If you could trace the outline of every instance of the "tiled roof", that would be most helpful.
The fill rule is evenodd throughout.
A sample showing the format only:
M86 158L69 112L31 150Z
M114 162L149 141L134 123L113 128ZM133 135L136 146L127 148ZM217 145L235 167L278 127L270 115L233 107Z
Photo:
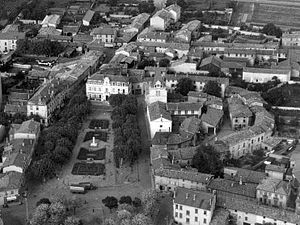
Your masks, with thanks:
M278 194L287 195L289 194L289 191L290 189L288 181L284 181L279 179L277 179L270 177L265 177L267 178L263 179L257 187L257 190L261 190Z
M21 188L21 186L23 178L23 174L18 172L9 172L0 175L0 190L1 192L8 191L15 189L17 189Z
M180 6L176 4L173 4L171 5L167 7L166 6L166 10L171 11L172 10L176 12L177 13L179 13L181 9L181 7Z
M198 147L186 147L184 148L180 148L172 150L168 150L168 152L173 160L174 158L175 162L177 160L192 160L194 155L195 155Z
M194 134L193 135L199 132L200 127L201 123L201 120L197 118L193 117L188 117L190 118L186 118L181 124L180 127L180 131L183 131L190 134Z
M166 21L171 20L172 16L170 12L164 9L160 9L162 10L157 11L153 16L152 18L157 17L159 17Z
M93 74L90 78L88 78L89 81L98 80L104 81L104 80L106 77L109 78L110 81L125 82L129 82L129 78L125 76L117 75L109 75L103 74L98 72L98 73Z
M285 173L286 169L283 167L277 165L269 164L270 165L266 165L265 170L273 171L276 172Z
M157 176L170 178L177 179L181 179L199 183L208 184L211 179L214 176L210 174L201 173L189 170L185 170L163 169L159 169L155 171L155 175Z
M224 179L231 180L238 182L239 182L241 178L243 182L248 183L252 183L259 184L261 180L262 180L267 177L267 174L263 172L260 172L246 169L234 167L225 167L224 170Z
M25 33L21 32L11 32L1 33L0 31L0 40L15 40L24 39L25 37Z
M24 168L24 166L26 166L30 159L34 150L34 146L32 140L26 139L15 139L11 141L12 147L13 145L13 150L11 154L8 154L8 156L3 165L3 167L7 167L12 166L12 165L17 167Z
M212 193L208 193L203 191L198 191L179 187L175 189L174 194L175 195L174 199L174 203L193 207L196 208L207 210L211 210L212 206L212 203L215 197Z
M165 40L165 41L169 38L170 34L168 32L164 32L160 31L160 32L154 30L148 27L146 28L138 35L138 39L141 38L152 39Z
M201 21L197 20L194 20L190 21L181 28L181 30L185 30L194 31L197 27L201 25Z
M91 35L114 35L116 33L116 29L111 27L109 27L105 26L107 27L102 27L94 28L91 33Z
M243 183L242 185L237 182L229 180L217 178L212 180L211 181L208 186L209 189L219 191L226 192L237 195L240 195L252 198L256 198L256 190L257 184L247 183Z
M162 102L156 101L158 102L151 103L148 107L150 117L150 121L153 121L162 117L163 118L171 121L171 116L169 112L167 112L166 108L166 104Z
M253 115L248 106L247 106L243 104L229 104L229 112L233 118L247 117L251 117Z
M206 113L202 114L201 119L202 121L215 127L216 127L222 118L224 114L222 110L215 109L210 107L208 107Z
M163 158L158 158L153 160L152 161L151 166L154 171L158 169L164 168L166 169L170 168L168 169L180 169L180 166L175 164L172 164L169 159Z
M269 74L286 74L286 75L290 73L290 70L278 69L273 69L259 68L249 67L245 67L243 70L243 72L256 73L264 74L262 73Z
M138 15L133 19L133 20L131 24L129 26L133 27L138 28L142 27L147 20L149 19L150 15L151 14L146 13L142 13Z
M94 11L90 10L88 10L83 18L84 21L86 21L90 22L92 19L95 13Z
M204 58L201 62L200 67L206 66L207 65L212 64L220 68L221 68L222 60L219 58L215 56L210 56L206 58Z
M180 102L178 103L167 103L166 105L166 109L169 111L178 111L176 110L183 111L197 111L201 110L201 109L203 105L201 102Z
M209 81L215 81L219 83L220 84L224 84L228 85L229 84L229 80L228 78L216 77L201 76L192 74L185 75L181 74L165 74L166 80L180 80L181 78L185 78L187 77L193 80L194 81L199 82L203 82L205 83Z
M221 207L226 207L227 209L240 211L255 215L272 219L280 221L285 221L289 223L296 224L300 224L300 215L299 215L292 211L288 211L280 208L277 208L265 205L259 204L255 201L240 200L235 198L227 198L225 202L227 203Z
M68 33L77 34L79 30L79 25L75 24L76 25L64 25L63 28L63 33Z
M227 86L225 91L226 95L227 96L231 96L235 94L240 94L240 95L244 93L248 93L248 90L238 87L234 86Z
M171 134L171 132L156 132L152 140L152 145L167 145L168 139Z
M18 130L16 130L16 133L24 133L35 134L39 128L40 127L40 123L35 121L32 119L30 120L28 120L23 122Z
M167 148L163 146L154 146L156 147L152 147L150 148L151 154L151 160L154 160L160 158L165 158L167 159L169 155L167 151Z
M171 133L168 139L168 140L167 144L170 145L179 144L189 141L193 138L193 135L188 133L182 132L179 134L175 133Z

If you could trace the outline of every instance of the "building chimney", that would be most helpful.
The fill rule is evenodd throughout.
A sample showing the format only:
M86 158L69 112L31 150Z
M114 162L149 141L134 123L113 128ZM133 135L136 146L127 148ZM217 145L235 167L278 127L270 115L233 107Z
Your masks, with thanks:
M186 199L188 199L189 195L190 194L186 193Z
M242 180L242 176L240 176L239 184L242 185L243 184Z
M193 201L197 200L196 199L196 194L194 194L193 197Z

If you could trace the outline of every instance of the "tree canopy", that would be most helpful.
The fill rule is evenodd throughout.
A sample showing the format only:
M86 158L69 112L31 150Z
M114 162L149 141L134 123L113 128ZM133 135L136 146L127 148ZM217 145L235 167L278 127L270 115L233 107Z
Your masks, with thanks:
M222 174L223 164L221 160L220 161L220 156L218 152L215 150L213 146L209 145L205 146L206 145L202 145L200 146L199 146L192 160L192 163L193 167L197 168L199 172L212 174L215 175L220 175Z
M111 210L111 209L119 207L118 206L118 199L112 196L107 196L106 198L102 200L102 203Z
M159 61L159 66L162 67L169 67L170 65L170 60L168 58L164 58Z
M273 23L269 23L267 24L263 27L263 28L261 32L268 35L277 36L275 37L280 38L282 35L282 30L278 27L276 27Z
M194 84L194 82L189 78L181 78L178 82L175 89L176 92L179 93L184 96L188 96L186 95L191 91L195 91L196 87Z
M208 81L205 85L203 91L204 92L208 94L213 95L217 97L221 97L221 88L219 84L217 83L219 82L213 81Z

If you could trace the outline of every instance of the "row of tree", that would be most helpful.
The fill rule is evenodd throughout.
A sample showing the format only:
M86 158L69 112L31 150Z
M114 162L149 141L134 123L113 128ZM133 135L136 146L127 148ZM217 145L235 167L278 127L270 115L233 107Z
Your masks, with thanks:
M55 175L55 170L58 166L62 166L68 161L70 157L78 135L78 131L80 128L83 120L89 112L90 108L90 104L86 98L84 91L82 91L78 94L74 95L70 101L58 115L55 122L49 127L43 130L38 141L38 145L35 152L35 156L32 164L29 171L29 175L32 175L36 178L40 179L44 179Z
M63 52L65 48L62 44L57 41L52 41L48 39L40 40L31 40L27 38L23 39L21 39L17 41L17 48L16 53L19 54L29 54L40 55L44 55L48 57L58 56L61 52Z
M40 199L37 203L37 205L34 211L31 219L30 222L31 225L44 225L48 224L55 225L80 225L82 224L80 220L76 217L72 215L70 215L69 210L69 203L66 204L65 198L64 197L59 199L52 202L47 198ZM79 207L78 203L82 204L82 200L78 201L74 199L73 202L76 204L73 204L74 208ZM67 202L71 202L73 201L69 201Z
M119 205L116 197L109 196L102 200L103 204L109 208L110 210L116 208L116 216L106 219L104 223L106 225L117 225L121 224L142 225L153 225L153 221L158 210L158 193L154 190L147 190L142 193L142 199L136 198L133 201L130 196L122 196L119 201Z
M116 166L119 167L122 159L124 163L125 162L129 162L131 164L136 160L141 150L140 131L137 120L137 100L135 96L131 95L115 94L117 95L110 95L109 102L113 109L111 117L113 121L112 125L114 132L114 155Z

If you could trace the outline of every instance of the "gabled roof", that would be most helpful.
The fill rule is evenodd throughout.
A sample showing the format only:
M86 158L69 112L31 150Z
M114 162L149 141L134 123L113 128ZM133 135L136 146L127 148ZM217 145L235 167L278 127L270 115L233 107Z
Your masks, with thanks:
M202 67L210 64L214 65L219 68L221 68L222 62L223 61L219 58L215 56L209 56L211 57L204 58L201 62L200 67Z
M156 120L160 118L163 118L170 121L172 120L169 112L167 112L166 108L166 104L162 102L158 101L157 102L151 103L148 107L150 119L150 121L152 121Z
M252 116L252 112L250 111L249 107L243 104L229 104L229 112L233 118L247 117L251 117Z
M241 178L243 182L248 183L252 183L259 184L261 181L262 180L267 177L267 174L263 172L260 172L246 169L235 167L225 167L224 170L224 179L231 180L238 182L239 182Z
M287 195L289 194L290 187L288 181L284 181L279 179L277 179L270 177L265 177L267 178L263 179L257 187L258 190L261 190L269 192L278 194Z
M255 199L256 197L256 190L257 184L245 183L241 184L238 182L233 181L224 179L217 178L212 180L211 181L208 186L209 189L219 191L231 193L236 195L240 195Z
M8 191L21 188L22 181L23 175L24 174L17 172L9 172L0 175L0 190L1 192L6 191Z
M34 134L36 133L40 126L40 123L35 121L32 119L30 120L28 120L23 122L18 130L16 130L16 133Z
M88 10L83 18L83 22L84 21L90 22L92 19L95 13L94 11L90 10Z
M197 111L201 110L201 109L203 105L201 102L180 102L178 103L167 103L166 105L166 109L169 111L177 111L175 110L184 111Z
M179 204L188 206L200 209L209 210L211 210L213 206L212 207L212 203L215 197L212 193L210 193L202 191L198 191L190 189L179 187L175 189L174 194L175 195L174 202L175 204Z
M209 107L208 106L206 114L205 112L203 115L202 113L201 120L202 121L214 127L216 127L222 118L224 113L222 112L224 111L216 109Z

